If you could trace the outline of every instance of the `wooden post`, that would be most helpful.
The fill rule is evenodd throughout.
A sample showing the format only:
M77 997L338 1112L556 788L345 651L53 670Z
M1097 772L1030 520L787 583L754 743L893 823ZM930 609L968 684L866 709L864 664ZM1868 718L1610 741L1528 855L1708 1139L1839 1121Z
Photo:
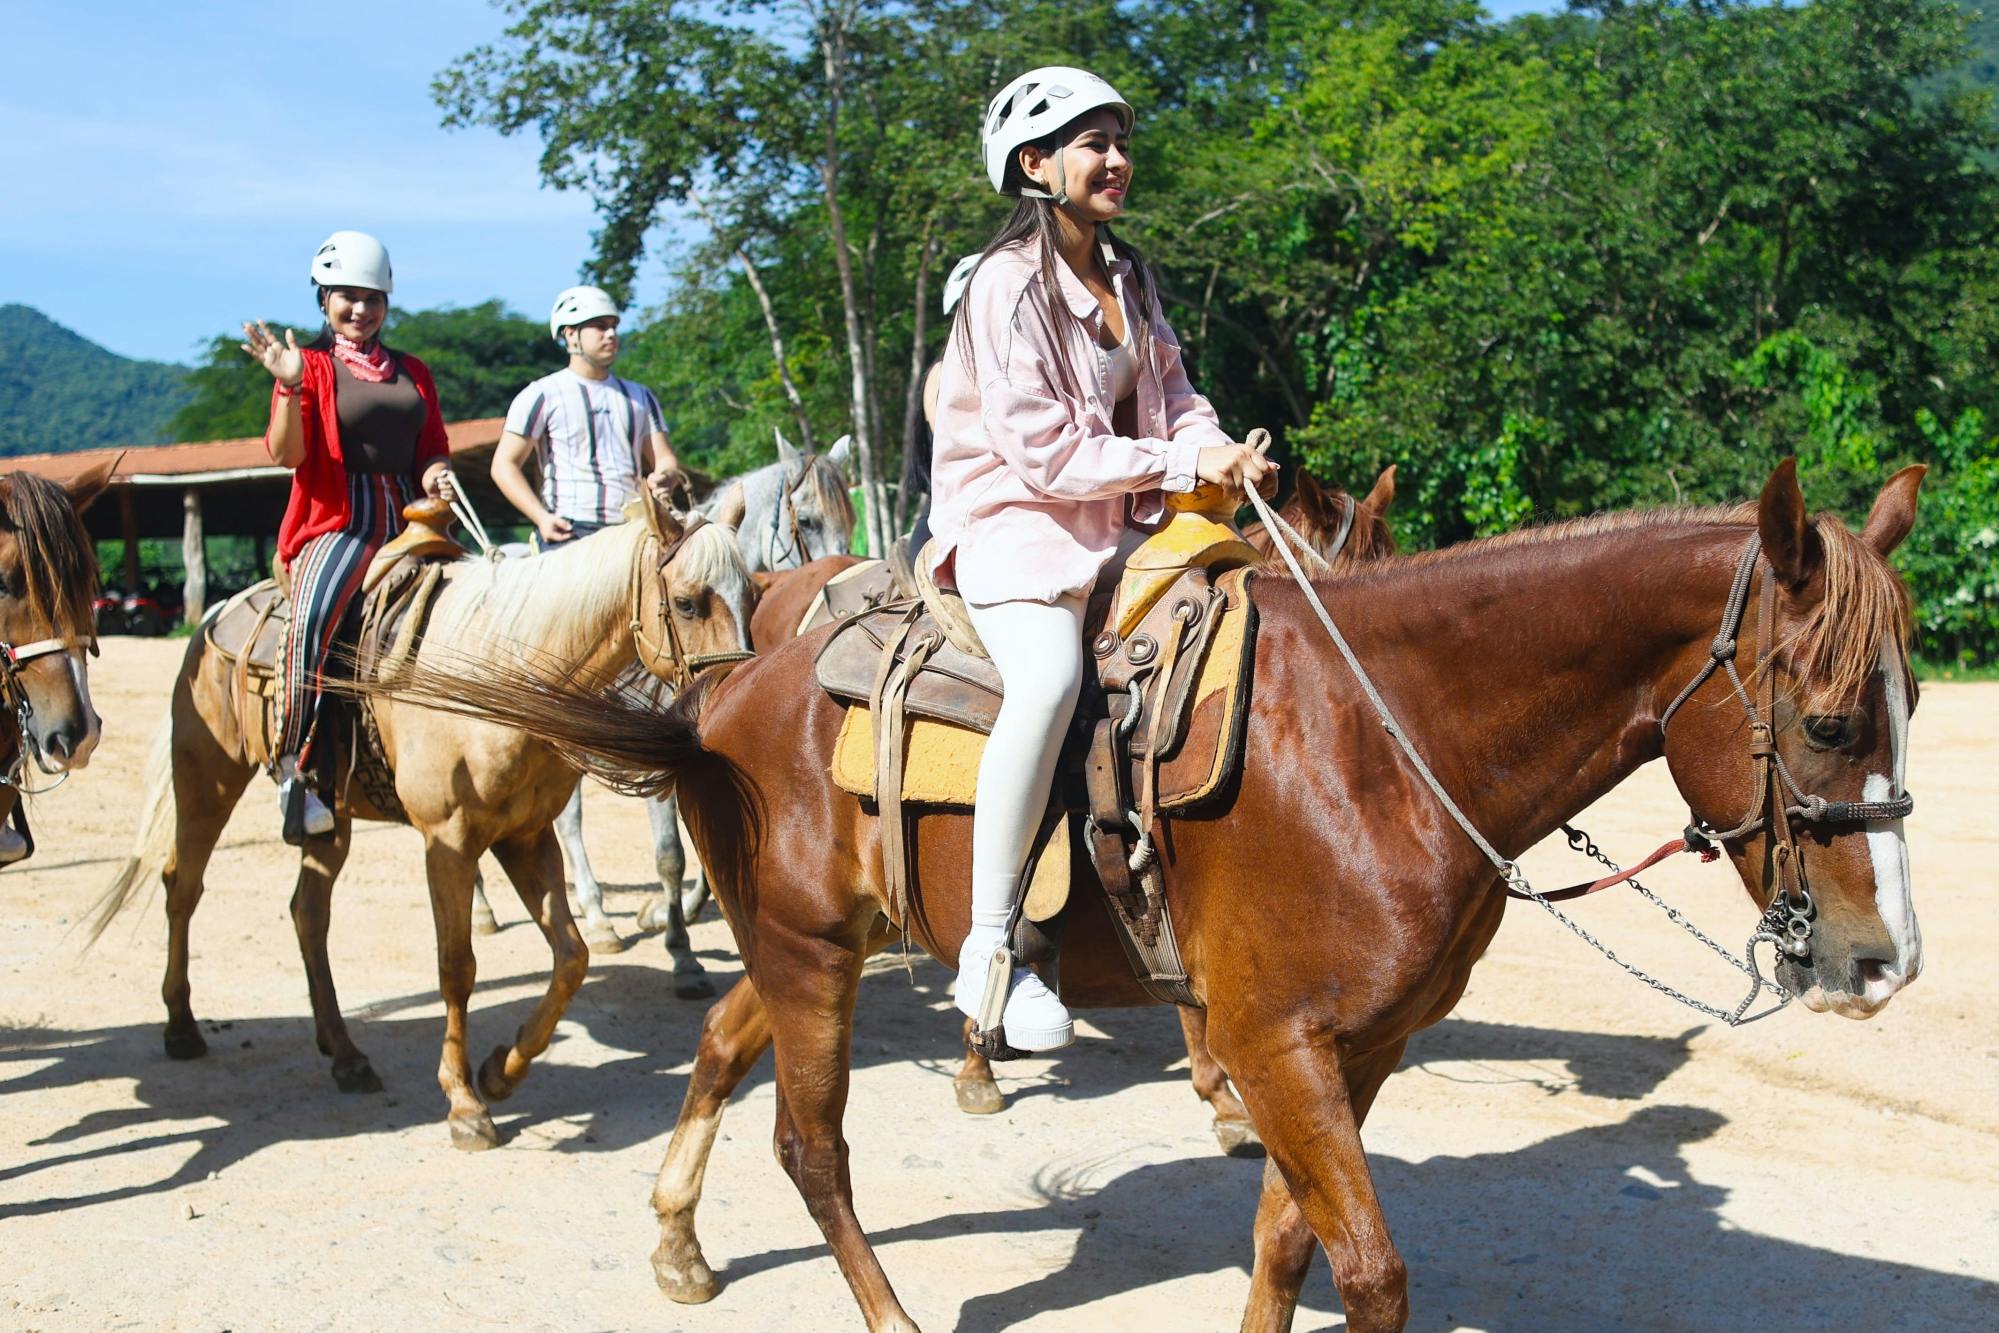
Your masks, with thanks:
M123 543L123 590L128 593L137 592L140 578L140 567L138 545L138 529L134 488L128 483L119 487L120 512Z
M205 608L207 577L201 498L199 488L187 487L183 494L184 517L183 556L185 571L184 594L184 621L190 626L198 624Z

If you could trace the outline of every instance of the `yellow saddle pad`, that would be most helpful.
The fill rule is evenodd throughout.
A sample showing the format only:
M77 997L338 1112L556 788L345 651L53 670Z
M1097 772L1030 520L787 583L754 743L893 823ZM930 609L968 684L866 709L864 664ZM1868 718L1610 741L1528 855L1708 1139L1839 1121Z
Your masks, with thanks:
M1178 745L1163 758L1159 774L1159 809L1166 811L1196 806L1217 792L1227 781L1240 757L1242 722L1253 655L1254 604L1238 582L1216 628L1185 706L1191 714ZM982 731L928 718L909 718L902 799L910 803L967 808L975 805L977 774L987 736ZM848 708L836 744L831 771L836 784L848 793L875 799L874 721L867 706L857 703Z

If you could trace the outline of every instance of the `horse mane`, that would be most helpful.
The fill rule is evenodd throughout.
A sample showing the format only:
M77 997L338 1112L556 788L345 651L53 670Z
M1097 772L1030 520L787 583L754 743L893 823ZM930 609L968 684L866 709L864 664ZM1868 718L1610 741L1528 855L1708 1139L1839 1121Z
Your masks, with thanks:
M580 661L600 645L604 624L626 615L633 561L649 530L643 522L625 522L584 540L573 540L535 556L504 560L462 561L452 566L424 633L426 640L462 653L506 645L528 651L540 661ZM730 529L710 523L690 534L675 558L688 574L710 585L726 583L732 575L748 582Z
M1835 514L1821 511L1808 520L1821 557L1821 595L1775 650L1792 663L1806 687L1804 706L1818 710L1847 705L1858 696L1879 666L1880 645L1891 640L1906 653L1912 629L1911 604L1906 585L1885 558ZM1547 546L1618 534L1692 527L1742 528L1744 538L1755 529L1759 511L1754 503L1730 505L1672 506L1609 512L1526 527L1440 549L1390 556L1346 575L1350 579L1391 577L1401 570L1456 565L1515 548Z
M826 454L817 454L811 460L805 480L809 482L818 509L829 524L835 524L850 537L857 524L857 515L851 500L845 478L838 466Z
M37 475L19 472L6 477L4 513L5 528L14 534L19 546L25 599L32 614L53 628L53 636L62 638L72 648L95 637L94 601L99 590L99 574L93 541L65 491L60 485Z

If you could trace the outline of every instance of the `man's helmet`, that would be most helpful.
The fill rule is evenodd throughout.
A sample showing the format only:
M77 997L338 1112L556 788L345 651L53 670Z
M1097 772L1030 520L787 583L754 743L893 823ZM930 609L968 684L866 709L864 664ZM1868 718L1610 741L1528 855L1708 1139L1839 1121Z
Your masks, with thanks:
M593 286L573 286L560 293L554 303L550 318L550 328L553 339L560 346L567 346L562 330L602 317L621 317L621 312L613 299L601 289Z

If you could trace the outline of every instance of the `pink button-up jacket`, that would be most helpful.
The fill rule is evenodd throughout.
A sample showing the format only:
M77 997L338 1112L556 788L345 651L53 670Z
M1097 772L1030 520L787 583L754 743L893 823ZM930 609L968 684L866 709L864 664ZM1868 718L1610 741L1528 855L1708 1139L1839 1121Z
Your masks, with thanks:
M1129 525L1155 523L1165 511L1161 492L1194 489L1198 448L1231 443L1210 404L1190 387L1177 341L1155 303L1149 338L1133 330L1140 371L1134 391L1139 437L1114 434L1106 354L1099 343L1104 311L1065 263L1055 262L1063 308L1052 308L1036 248L1026 243L991 253L979 266L965 295L966 321L952 334L942 362L932 470L932 570L976 605L1019 599L1048 602L1092 585ZM1135 308L1125 289L1133 274L1105 248L1105 259L1123 310ZM960 340L969 332L970 365Z

